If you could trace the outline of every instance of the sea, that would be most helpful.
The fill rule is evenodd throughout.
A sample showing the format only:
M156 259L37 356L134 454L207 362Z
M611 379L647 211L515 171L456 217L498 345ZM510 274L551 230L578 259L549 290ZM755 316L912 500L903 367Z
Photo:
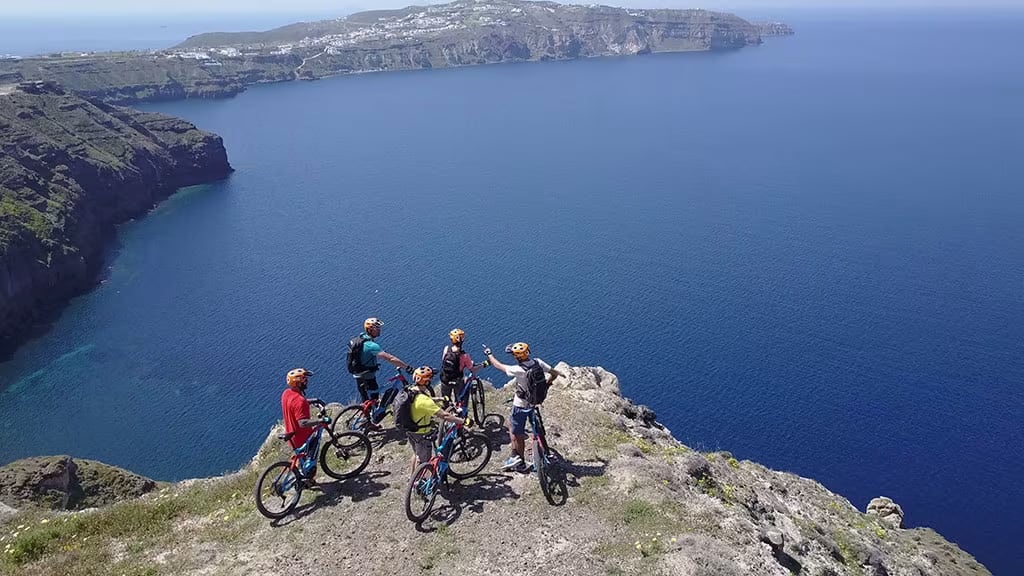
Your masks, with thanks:
M344 347L368 315L384 319L383 348L412 364L437 364L449 329L465 328L470 353L523 340L545 361L602 366L619 375L624 394L651 407L682 442L815 478L862 509L876 495L890 496L905 509L907 525L933 527L1001 575L1024 573L1024 276L1024 13L894 12L782 14L798 34L734 52L669 54L361 75L257 87L229 100L170 102L142 107L183 117L223 136L236 173L222 182L184 189L146 217L122 226L99 287L72 301L50 327L0 365L0 463L31 455L63 453L106 461L164 481L217 474L247 463L278 416L286 371L301 366L315 371L310 394L339 402L356 397L344 364Z

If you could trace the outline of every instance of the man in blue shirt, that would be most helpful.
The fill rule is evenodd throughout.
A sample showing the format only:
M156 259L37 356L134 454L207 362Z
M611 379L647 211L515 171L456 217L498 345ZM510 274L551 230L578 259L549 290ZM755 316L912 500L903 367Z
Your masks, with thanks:
M379 359L383 359L408 372L412 370L410 366L399 358L384 351L379 344L373 340L381 334L383 322L376 318L367 318L364 323L364 332L349 343L349 369L355 379L362 401L369 399L377 400L379 395L376 373L379 369Z

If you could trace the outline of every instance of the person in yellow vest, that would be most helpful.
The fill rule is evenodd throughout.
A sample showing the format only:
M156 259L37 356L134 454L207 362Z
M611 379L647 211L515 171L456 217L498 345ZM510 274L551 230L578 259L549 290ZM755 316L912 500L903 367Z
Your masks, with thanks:
M423 366L416 369L413 373L413 380L416 386L416 392L410 408L410 414L414 429L407 431L407 437L413 450L410 466L410 476L421 463L429 461L433 454L433 444L428 435L432 430L433 426L432 421L436 419L459 424L466 424L469 419L465 420L442 409L432 397L429 386L434 374L432 367Z

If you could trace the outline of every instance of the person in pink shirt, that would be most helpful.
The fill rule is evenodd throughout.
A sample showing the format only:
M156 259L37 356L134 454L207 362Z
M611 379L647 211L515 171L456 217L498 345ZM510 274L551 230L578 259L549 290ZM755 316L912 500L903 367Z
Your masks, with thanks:
M450 398L457 401L463 392L465 385L465 371L469 370L474 375L482 366L475 366L470 356L464 349L465 332L461 329L457 328L450 331L449 335L451 343L444 347L442 354L441 371L441 395L446 398Z

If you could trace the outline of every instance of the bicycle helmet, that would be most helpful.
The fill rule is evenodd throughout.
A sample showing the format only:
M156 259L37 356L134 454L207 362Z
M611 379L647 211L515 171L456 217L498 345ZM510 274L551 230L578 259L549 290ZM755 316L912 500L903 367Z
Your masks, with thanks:
M428 366L421 366L413 371L413 382L419 385L429 385L429 384L433 377L433 369Z
M450 331L449 335L452 343L455 344L460 345L464 342L465 336L465 332L461 329L457 328Z
M286 378L287 385L292 388L303 387L308 383L308 377L313 375L313 373L303 368L298 368L292 370L287 373Z
M510 346L510 350L512 354L516 359L521 361L529 359L530 352L529 345L523 342L518 342Z
M384 323L377 318L373 317L367 318L364 322L364 329L369 330L373 328L379 329L383 327Z

